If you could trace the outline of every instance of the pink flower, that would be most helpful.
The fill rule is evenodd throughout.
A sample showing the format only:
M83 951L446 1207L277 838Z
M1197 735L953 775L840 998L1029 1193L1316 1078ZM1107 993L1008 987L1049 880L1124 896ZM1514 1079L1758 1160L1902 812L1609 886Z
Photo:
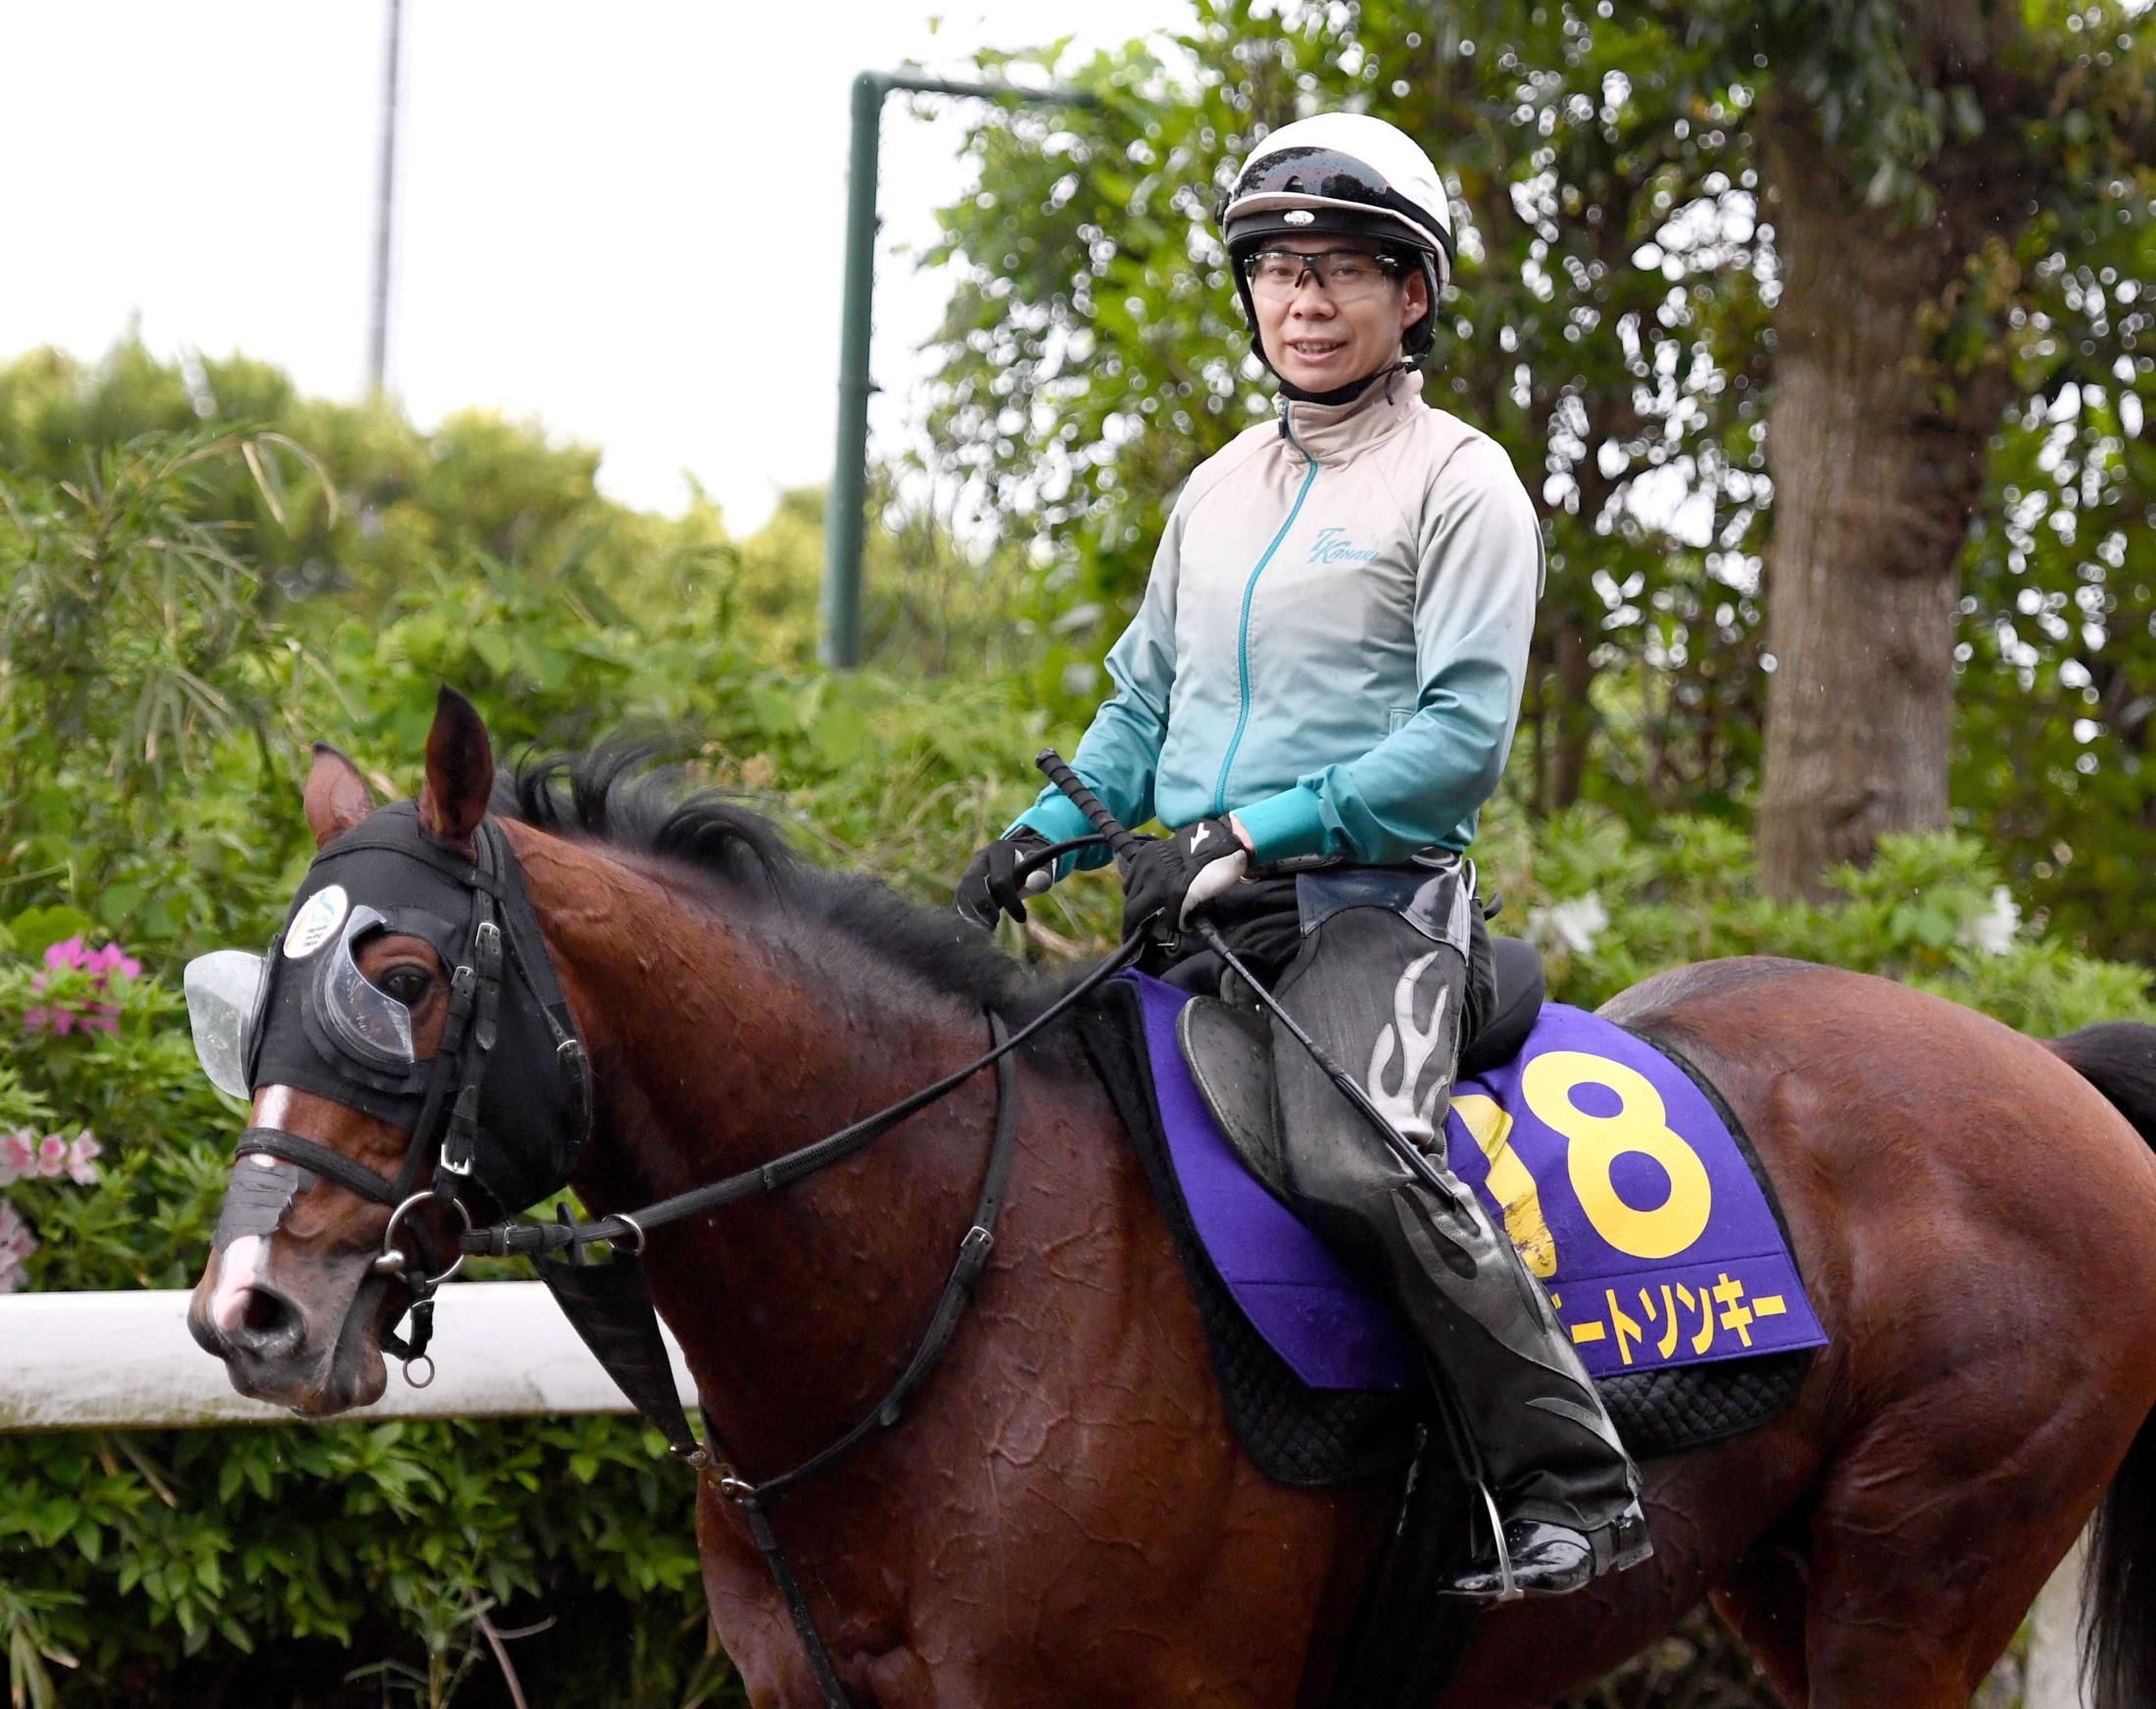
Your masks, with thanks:
M86 1127L71 1140L58 1132L39 1138L25 1129L0 1134L0 1187L18 1180L67 1177L81 1186L93 1185L100 1176L95 1161L104 1149Z
M88 1129L83 1129L69 1145L66 1151L65 1172L77 1186L91 1186L99 1179L99 1172L93 1160L102 1154L102 1147Z
M57 1001L27 1010L23 1021L27 1032L65 1035L76 1030L119 1034L119 1005L111 1000L111 980L115 974L130 979L141 975L141 963L111 942L95 952L87 951L78 935L47 947L43 958L48 971L32 976L28 986L33 995L48 993L53 975L74 972L85 974L95 994L88 1002Z
M0 1134L0 1187L35 1173L37 1146L36 1138L25 1129Z
M110 974L116 971L128 978L139 976L142 970L140 962L132 957L125 955L117 944L107 944L78 964L95 979L101 989L105 987Z
M38 1244L27 1226L10 1204L0 1199L0 1294L20 1290L24 1279L24 1263L35 1250Z
M92 1185L98 1175L93 1160L103 1150L87 1129L83 1129L72 1142L66 1136L57 1133L46 1135L36 1146L34 1174L53 1180L66 1175L80 1185Z

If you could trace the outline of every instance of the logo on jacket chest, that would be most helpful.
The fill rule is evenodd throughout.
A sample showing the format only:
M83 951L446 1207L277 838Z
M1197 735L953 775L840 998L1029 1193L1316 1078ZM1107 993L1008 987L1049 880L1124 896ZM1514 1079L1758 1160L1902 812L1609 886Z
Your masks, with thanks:
M1328 527L1319 530L1311 544L1306 563L1319 565L1373 562L1377 557L1376 548L1359 546L1349 538L1348 531L1342 527Z

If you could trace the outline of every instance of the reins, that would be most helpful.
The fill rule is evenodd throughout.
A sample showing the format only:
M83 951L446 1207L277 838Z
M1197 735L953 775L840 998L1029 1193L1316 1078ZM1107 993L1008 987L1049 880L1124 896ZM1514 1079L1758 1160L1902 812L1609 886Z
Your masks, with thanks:
M994 1247L996 1225L1011 1166L1019 1106L1015 1063L1002 1020L992 1013L989 1020L997 1075L998 1106L989 1158L971 1221L923 1338L898 1379L872 1408L831 1443L788 1471L755 1483L730 1470L718 1471L714 1487L738 1509L773 1579L828 1709L851 1709L851 1703L765 1505L771 1498L841 1459L860 1443L897 1423L906 1402L941 1360L971 1299L972 1291ZM710 1462L708 1445L692 1457L700 1467Z
M466 1232L459 1242L462 1252L472 1255L539 1254L634 1238L639 1252L650 1230L789 1186L852 1155L914 1113L954 1092L970 1077L1019 1048L1136 958L1144 947L1144 938L1134 936L1028 1023L971 1062L915 1093L805 1147L722 1180L663 1199L632 1212L616 1212L591 1221L539 1223L511 1220ZM1092 835L1054 845L1028 859L1028 869L1079 848L1097 845L1104 839Z
M1015 1033L990 1011L991 1049L971 1062L905 1099L779 1158L636 1210L587 1221L507 1222L464 1233L462 1253L527 1253L543 1263L547 1253L568 1247L580 1259L585 1245L634 1239L633 1257L641 1258L653 1229L792 1185L858 1152L914 1113L948 1096L985 1067L997 1068L997 1115L980 1193L955 1262L920 1341L898 1378L874 1406L835 1440L789 1470L754 1482L714 1462L710 1444L699 1445L688 1428L663 1361L618 1361L609 1355L612 1343L580 1320L560 1287L556 1294L614 1379L684 1461L696 1467L736 1509L764 1560L827 1709L854 1709L769 1512L768 1502L841 1460L869 1439L893 1427L949 1347L994 1247L996 1227L1012 1161L1019 1107L1014 1051L1134 960L1144 947L1144 934L1136 934ZM1031 862L1038 865L1103 839L1086 836L1038 853Z

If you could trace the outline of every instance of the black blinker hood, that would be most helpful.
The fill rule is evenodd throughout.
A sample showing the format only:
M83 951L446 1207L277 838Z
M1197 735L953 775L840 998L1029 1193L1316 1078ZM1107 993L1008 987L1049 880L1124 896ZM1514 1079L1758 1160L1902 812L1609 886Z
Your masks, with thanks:
M388 929L419 937L435 949L448 975L475 965L474 935L483 911L499 921L504 943L502 982L519 984L529 1001L499 1001L479 1098L471 1176L500 1212L514 1213L564 1187L590 1130L590 1086L586 1057L508 841L490 819L475 834L476 862L429 838L419 826L416 803L387 805L318 853L294 900L272 957L247 1070L249 1087L289 1084L414 1133L435 1075L457 1067L430 1057L400 1073L361 1062L339 1047L318 1013L319 968L336 950L335 936L299 961L282 953L295 919L310 900L332 884L342 887L351 907L368 905L388 917ZM403 1172L407 1192L433 1159L409 1154ZM415 1135L414 1152L440 1145L437 1134Z

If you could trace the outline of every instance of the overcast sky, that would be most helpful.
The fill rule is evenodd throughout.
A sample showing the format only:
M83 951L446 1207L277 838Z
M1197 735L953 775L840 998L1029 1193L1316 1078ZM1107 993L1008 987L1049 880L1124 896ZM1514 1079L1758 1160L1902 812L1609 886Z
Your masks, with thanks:
M632 505L677 509L691 470L742 529L760 521L780 488L825 478L832 455L850 78L913 58L950 72L973 46L1029 47L1073 29L1102 46L1176 23L1182 0L961 0L936 29L909 0L815 0L789 6L616 0L604 7L521 0L406 0L389 385L423 425L464 405L489 406L603 448L602 484ZM387 0L0 0L0 156L11 179L0 264L0 360L44 343L100 355L134 321L159 355L244 353L279 364L313 393L357 397L365 380ZM930 210L966 180L952 122L915 122L895 98L885 109L881 199L887 254L878 273L875 433L902 435L918 344L937 322L942 289L888 253L933 237Z

